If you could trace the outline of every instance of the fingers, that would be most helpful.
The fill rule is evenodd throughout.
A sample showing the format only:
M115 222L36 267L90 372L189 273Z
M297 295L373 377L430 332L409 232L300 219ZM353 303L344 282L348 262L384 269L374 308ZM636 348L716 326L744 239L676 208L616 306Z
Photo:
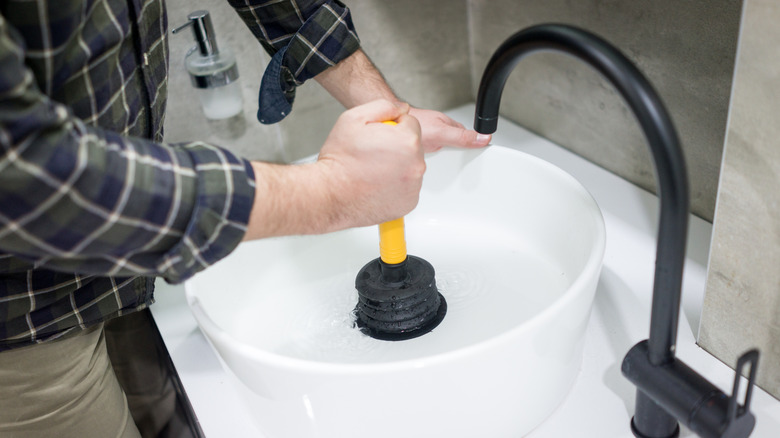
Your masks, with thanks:
M442 145L465 148L479 148L488 145L491 139L491 135L477 133L476 131L470 130L463 128L447 127L442 129L440 134Z
M442 113L435 111L416 108L410 108L409 114L417 118L420 122L422 129L422 140L423 146L426 152L432 152L440 149L445 146L464 148L477 148L487 146L491 139L490 135L479 134L472 130L467 129L461 124Z
M421 143L421 127L419 121L414 117L408 114L401 114L396 120L396 126L382 124L378 124L371 126L382 131L376 133L376 139L384 138L391 144L391 148L393 155L400 153L402 147L413 154L418 162L424 164L424 150ZM376 153L378 145L373 145L372 148Z

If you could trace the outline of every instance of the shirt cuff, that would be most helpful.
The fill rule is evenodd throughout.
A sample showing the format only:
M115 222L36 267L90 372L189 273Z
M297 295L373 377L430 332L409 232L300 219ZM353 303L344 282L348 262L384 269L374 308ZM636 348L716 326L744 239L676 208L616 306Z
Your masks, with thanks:
M159 270L168 283L178 283L183 281L225 257L234 250L244 237L255 195L255 182L253 169L248 161L237 157L225 150L202 143L191 143L182 146L190 154L192 167L197 173L197 194L191 218L179 243L168 252L165 258L167 266L161 266Z
M264 124L272 124L282 120L291 112L295 94L295 88L316 75L346 58L359 49L360 43L352 22L350 10L338 1L328 1L322 5L309 17L289 40L287 44L274 54L264 74L259 92L257 119Z

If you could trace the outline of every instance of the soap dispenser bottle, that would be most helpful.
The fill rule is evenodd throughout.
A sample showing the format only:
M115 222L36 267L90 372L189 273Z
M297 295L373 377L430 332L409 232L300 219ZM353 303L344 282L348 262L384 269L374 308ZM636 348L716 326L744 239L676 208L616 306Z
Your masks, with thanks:
M191 82L197 93L205 115L220 136L234 138L243 134L245 127L243 113L242 96L236 59L231 50L226 47L219 49L209 12L205 10L198 10L189 14L187 23L173 30L174 34L182 30L186 27L191 27L197 44L188 51L185 57L185 66L190 76Z

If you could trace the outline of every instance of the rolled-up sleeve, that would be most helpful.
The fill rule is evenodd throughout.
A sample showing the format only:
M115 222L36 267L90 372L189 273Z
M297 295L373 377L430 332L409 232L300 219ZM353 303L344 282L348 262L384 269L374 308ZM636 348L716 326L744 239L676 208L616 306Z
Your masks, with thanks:
M274 123L282 119L291 111L296 87L360 49L360 42L354 27L349 9L338 0L228 0L258 40L272 57L263 77L259 97L258 119L263 123Z
M203 143L190 143L175 146L155 143L144 139L124 136L87 125L71 114L67 107L52 100L39 91L32 74L24 63L24 44L0 16L0 206L0 251L30 261L37 267L61 271L114 276L129 275L161 276L171 282L183 281L231 252L244 236L254 196L254 177L249 163L218 147Z

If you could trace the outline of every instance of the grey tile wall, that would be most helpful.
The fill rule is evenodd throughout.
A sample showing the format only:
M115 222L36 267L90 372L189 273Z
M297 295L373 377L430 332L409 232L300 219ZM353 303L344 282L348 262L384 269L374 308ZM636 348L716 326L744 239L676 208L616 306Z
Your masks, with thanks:
M577 25L600 35L614 44L637 64L655 86L671 113L681 137L690 175L692 208L694 213L711 222L714 210L742 2L737 0L652 1L612 0L469 0L472 46L474 89L491 54L506 37L530 25L553 22ZM635 183L651 190L654 186L654 174L644 140L630 113L610 85L599 75L577 60L562 55L541 53L523 60L507 83L502 102L503 115Z
M780 124L777 116L780 112L780 56L777 46L780 41L780 5L774 0L746 0L729 123L714 226L705 298L698 344L733 367L739 354L757 346L762 352L758 376L759 385L780 399L780 218Z

